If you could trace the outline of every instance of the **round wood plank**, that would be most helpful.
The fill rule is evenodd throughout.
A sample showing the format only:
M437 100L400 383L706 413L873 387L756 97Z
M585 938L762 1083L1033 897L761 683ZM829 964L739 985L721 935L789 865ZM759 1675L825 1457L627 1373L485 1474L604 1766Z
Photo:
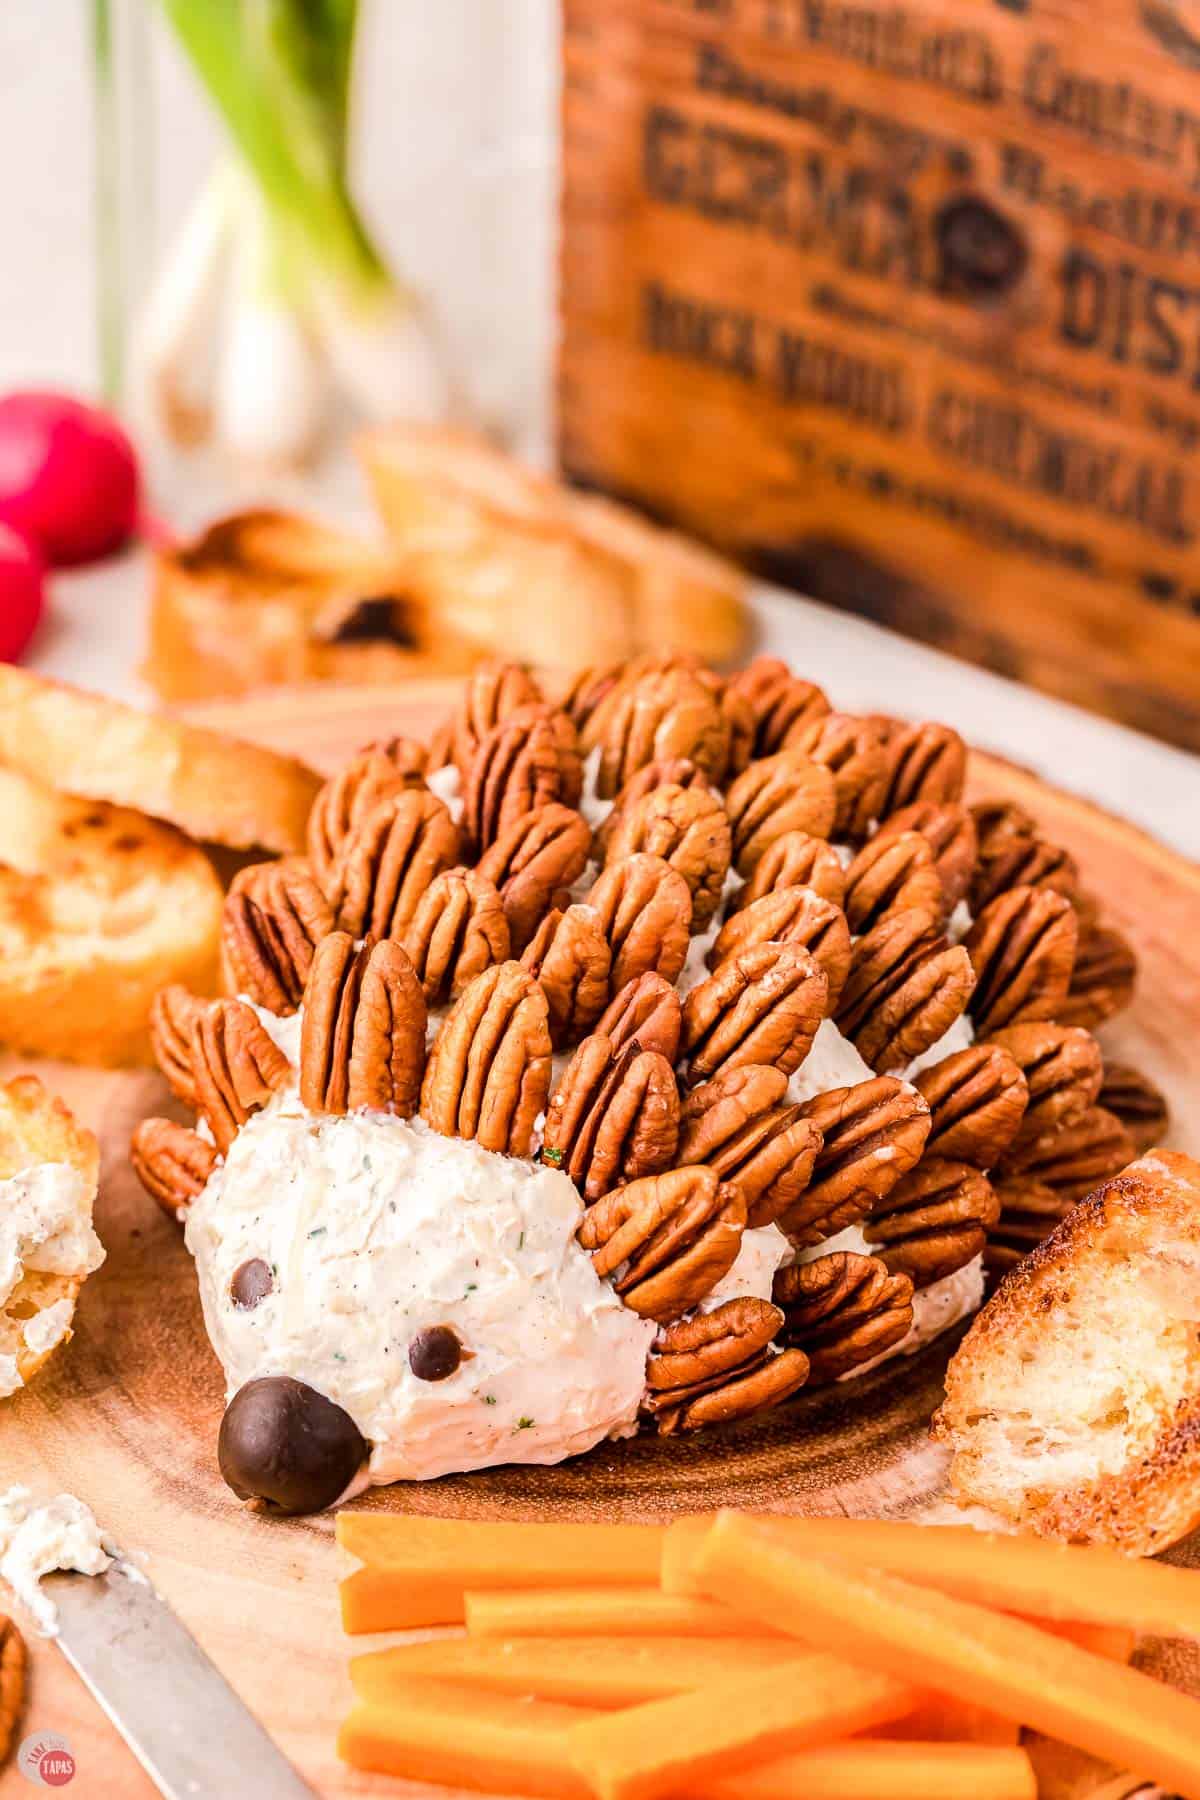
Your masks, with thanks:
M74 1340L29 1390L4 1406L2 1431L4 1480L27 1480L41 1494L64 1486L84 1496L123 1545L143 1554L152 1577L251 1706L323 1795L423 1791L350 1774L333 1757L334 1728L349 1699L335 1585L338 1566L330 1518L268 1522L236 1506L214 1464L223 1382L203 1330L193 1271L179 1232L141 1192L127 1161L128 1135L141 1116L173 1108L157 1075L112 1073L43 1064L40 1072L102 1138L104 1170L97 1222L109 1259L83 1293ZM774 1415L683 1440L644 1439L607 1447L559 1468L501 1470L378 1491L362 1505L470 1515L657 1518L721 1504L876 1515L909 1511L938 1493L944 1460L928 1441L925 1424L939 1397L945 1344L831 1392L804 1394ZM1122 823L1010 766L977 756L971 776L976 793L1007 794L1033 809L1048 836L1070 847L1109 913L1135 941L1143 964L1137 1005L1103 1034L1111 1053L1141 1066L1170 1094L1175 1116L1170 1142L1200 1152L1200 946L1193 928L1200 904L1200 871ZM418 690L313 691L196 708L191 717L294 752L327 769L368 740L405 730L425 735L450 704L454 687L430 684ZM79 1793L138 1795L154 1791L58 1656L38 1646L28 1728L63 1730L77 1749Z

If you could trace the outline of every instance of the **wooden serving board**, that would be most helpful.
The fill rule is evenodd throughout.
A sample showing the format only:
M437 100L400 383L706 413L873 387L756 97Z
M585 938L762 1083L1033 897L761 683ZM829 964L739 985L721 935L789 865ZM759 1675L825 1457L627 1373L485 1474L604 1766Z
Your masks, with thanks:
M434 1791L355 1775L336 1762L333 1733L350 1697L335 1591L339 1565L331 1518L266 1521L239 1508L221 1482L214 1458L223 1382L203 1331L193 1272L179 1233L140 1190L127 1161L128 1136L140 1117L172 1106L159 1076L44 1065L39 1072L100 1136L104 1156L97 1224L109 1258L84 1291L72 1344L30 1389L5 1405L0 1423L0 1485L25 1480L41 1495L67 1488L91 1502L104 1525L136 1556L212 1657L322 1796ZM881 1514L911 1511L937 1494L945 1469L924 1428L939 1395L944 1346L831 1393L805 1396L766 1419L681 1441L649 1439L611 1446L562 1468L501 1470L378 1492L361 1503L370 1507L476 1516L654 1518L729 1502L779 1510ZM1200 1153L1200 871L1129 826L1007 764L977 756L972 779L978 793L1006 794L1033 808L1050 837L1067 845L1143 958L1137 1007L1103 1035L1114 1053L1141 1066L1167 1089L1174 1109L1173 1144ZM444 683L415 689L318 690L206 706L190 715L331 767L373 737L405 730L423 734L445 713L454 690ZM70 1740L79 1767L72 1793L137 1800L156 1791L53 1647L34 1642L32 1695L25 1730L58 1730ZM222 1768L220 1746L213 1746L213 1795L253 1794L255 1772ZM19 1794L26 1786L12 1766L0 1778L0 1794Z

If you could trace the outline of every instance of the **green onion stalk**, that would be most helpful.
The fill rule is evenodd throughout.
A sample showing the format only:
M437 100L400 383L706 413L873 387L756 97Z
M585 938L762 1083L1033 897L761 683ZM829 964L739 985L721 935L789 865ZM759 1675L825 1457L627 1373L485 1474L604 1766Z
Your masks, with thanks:
M134 350L143 409L178 443L214 441L244 461L285 467L303 465L318 449L335 394L368 419L437 420L450 409L450 390L442 357L423 302L386 264L353 200L347 170L352 61L359 0L161 0L164 13L227 128L228 151L199 196L154 286Z

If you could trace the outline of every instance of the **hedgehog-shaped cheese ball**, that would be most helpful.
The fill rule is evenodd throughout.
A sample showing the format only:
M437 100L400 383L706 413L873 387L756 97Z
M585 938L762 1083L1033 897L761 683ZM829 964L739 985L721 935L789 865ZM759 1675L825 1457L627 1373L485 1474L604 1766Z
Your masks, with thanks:
M197 1130L150 1118L134 1134L133 1160L148 1191L185 1222L211 1340L227 1375L219 1464L234 1492L269 1511L315 1511L366 1485L516 1462L553 1462L640 1429L679 1434L743 1417L921 1346L978 1306L986 1283L1089 1184L1134 1154L1123 1120L1098 1104L1103 1062L1088 1028L1129 997L1133 964L1098 923L1070 862L1012 805L963 806L966 748L948 727L835 714L818 688L767 658L726 679L681 656L584 673L555 698L517 665L487 665L470 678L460 710L428 747L403 738L369 746L325 785L312 808L307 856L253 867L237 877L224 908L225 999L204 1001L173 987L155 1003L155 1049L175 1092L200 1115Z

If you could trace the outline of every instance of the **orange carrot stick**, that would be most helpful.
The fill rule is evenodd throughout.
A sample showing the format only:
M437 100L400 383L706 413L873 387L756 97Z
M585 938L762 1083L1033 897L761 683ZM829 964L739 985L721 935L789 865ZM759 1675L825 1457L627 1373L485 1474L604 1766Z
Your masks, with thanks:
M567 1755L567 1729L590 1715L579 1709L538 1701L513 1702L511 1697L415 1677L391 1688L385 1700L359 1700L339 1730L337 1754L354 1768L491 1793L519 1793L554 1800L587 1800L588 1790Z
M767 1672L729 1675L718 1685L595 1718L570 1728L566 1736L573 1761L600 1800L653 1800L661 1794L694 1796L707 1778L742 1771L768 1758L846 1736L902 1716L916 1705L916 1693L906 1681L849 1666L834 1657L820 1657Z
M543 1524L445 1519L415 1515L340 1512L335 1525L339 1544L366 1564L341 1583L343 1626L350 1633L461 1622L466 1589L557 1587L587 1582L593 1586L655 1583L661 1559L661 1528L631 1525Z
M779 1636L768 1638L725 1639L543 1638L500 1640L444 1639L405 1645L352 1659L349 1670L356 1693L364 1700L385 1700L391 1689L414 1675L464 1683L477 1688L602 1709L626 1707L724 1682L732 1672L771 1671L787 1665L802 1681L804 1662L792 1640ZM814 1653L809 1660L820 1670L825 1660Z
M779 1635L747 1622L731 1609L706 1599L663 1594L658 1587L597 1588L585 1587L522 1591L468 1592L463 1599L467 1630L475 1638L612 1636L647 1637L743 1637L749 1629L771 1639Z
M980 1605L1045 1621L1127 1627L1132 1632L1172 1637L1200 1637L1200 1572L1136 1558L1103 1547L1059 1545L1036 1537L983 1533L959 1526L924 1526L906 1522L761 1516L757 1522L793 1546L800 1555L837 1558L891 1573ZM662 1561L664 1588L677 1593L695 1592L694 1559L705 1536L705 1520L677 1521L667 1528Z
M1037 1784L1029 1757L1019 1749L960 1744L860 1740L818 1747L747 1769L735 1776L706 1782L696 1800L863 1800L982 1800L1036 1800Z
M776 1530L732 1513L719 1516L700 1553L699 1573L708 1592L815 1645L836 1641L840 1652L869 1668L962 1697L1200 1800L1200 1704L1134 1670L1106 1660L1020 1620L871 1569L802 1555Z

